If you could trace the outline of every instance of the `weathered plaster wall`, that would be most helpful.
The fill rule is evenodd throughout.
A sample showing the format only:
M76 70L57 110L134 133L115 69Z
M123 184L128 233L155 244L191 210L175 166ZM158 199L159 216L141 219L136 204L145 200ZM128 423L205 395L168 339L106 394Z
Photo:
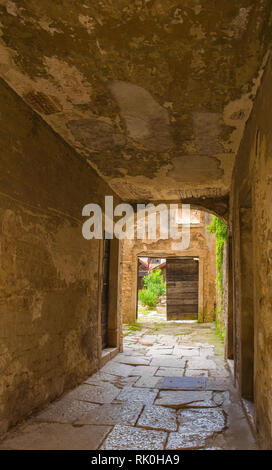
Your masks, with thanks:
M44 0L0 0L0 74L21 97L59 134L86 159L124 200L178 200L193 197L208 197L222 200L228 193L235 156L262 76L268 44L270 40L271 0L218 0L212 3L199 0L108 0L76 2Z
M2 80L0 86L0 99L1 103L0 128L1 165L0 174L0 246L1 250L0 267L0 433L29 413L73 386L99 366L100 357L99 308L99 240L85 241L81 233L82 220L81 213L83 205L90 202L103 203L104 194L110 194L108 187L80 157L49 128ZM112 322L111 329L116 332L117 322Z
M272 114L272 91L271 87L272 73L271 60L268 66L240 147L233 177L231 204L232 211L231 221L233 244L234 293L235 325L235 362L236 380L241 390L248 389L247 377L251 375L251 369L243 371L244 364L249 364L254 348L254 379L253 383L255 407L255 420L257 432L264 448L272 448L272 295L272 217L271 213L272 201L272 130L271 126ZM247 327L250 321L251 330ZM251 344L253 336L254 344Z
M200 225L192 225L191 230L190 247L186 250L182 251L172 250L172 239L164 240L159 238L156 240L124 240L123 244L122 257L123 276L122 283L122 299L121 306L123 322L134 322L136 319L136 303L137 281L137 256L152 256L164 258L167 256L190 256L199 257L199 321L214 321L214 304L216 300L215 285L216 270L215 269L215 245L213 235L206 231L205 226L209 224L210 220L210 215L202 213Z
M227 240L224 244L223 255L223 290L222 309L222 313L221 322L224 327L225 337L224 345L225 349L225 359L233 359L233 293L233 276L232 271L233 267L232 256L232 240L230 236L228 236Z
M226 327L228 319L228 287L229 289L228 282L228 257L227 246L224 242L223 253L222 271L223 279L223 293L219 287L216 290L216 296L217 312L216 316L218 332L223 338L226 332Z

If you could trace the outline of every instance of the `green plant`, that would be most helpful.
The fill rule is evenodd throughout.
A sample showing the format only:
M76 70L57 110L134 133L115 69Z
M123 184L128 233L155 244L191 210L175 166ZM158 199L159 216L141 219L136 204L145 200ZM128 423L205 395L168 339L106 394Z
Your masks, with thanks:
M223 258L224 244L227 240L227 226L224 221L214 215L212 222L206 229L211 233L215 234L216 242L216 266L217 270L216 285L218 293L219 301L219 305L216 309L215 321L216 325L216 331L218 335L223 339L225 335L225 327L220 320L223 308Z
M217 276L216 280L221 294L223 294L223 254L224 244L227 240L227 226L224 221L215 216L214 215L212 223L205 228L210 232L215 234L216 242L216 258Z
M157 298L156 294L152 291L144 288L144 289L139 290L138 295L138 297L142 305L150 307L155 307L156 305Z
M143 281L144 287L155 294L157 298L163 295L165 295L166 291L166 284L163 279L163 276L160 268L156 270L154 270L150 271L149 275L143 277Z
M218 336L219 336L221 340L224 340L225 336L225 325L220 322L220 318L218 308L217 306L216 311L215 322L216 332Z
M160 269L156 269L158 270L151 271L148 275L143 277L143 281L144 289L139 290L138 297L142 305L150 307L156 307L157 299L166 293L166 283L164 282L162 274Z
M155 324L148 332L148 334L152 334L158 331L163 327L165 326L165 324L161 322L157 322L159 323L155 323Z
M140 323L134 322L128 322L126 326L129 331L140 331L142 329L142 325Z
M123 337L126 337L133 334L136 331L140 331L142 328L142 324L138 322L128 322L128 323L123 325L124 329L123 330Z

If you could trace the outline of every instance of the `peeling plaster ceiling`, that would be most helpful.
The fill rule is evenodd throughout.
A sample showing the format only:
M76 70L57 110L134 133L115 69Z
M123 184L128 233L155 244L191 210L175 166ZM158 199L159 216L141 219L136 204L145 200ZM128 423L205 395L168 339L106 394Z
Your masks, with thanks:
M0 75L54 130L84 157L124 200L176 200L182 197L221 197L228 193L234 160L263 73L271 38L271 0L246 0L209 2L202 0L87 0L81 2L74 0L42 0L0 0Z

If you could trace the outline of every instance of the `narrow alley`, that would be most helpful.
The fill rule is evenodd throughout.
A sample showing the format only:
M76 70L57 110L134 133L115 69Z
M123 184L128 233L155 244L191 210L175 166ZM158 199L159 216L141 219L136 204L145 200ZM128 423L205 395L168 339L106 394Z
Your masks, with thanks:
M99 371L86 379L84 383L54 402L10 433L0 449L99 449L112 450L205 449L218 450L257 449L248 420L244 412L238 393L233 386L231 377L223 357L224 344L216 333L214 324L200 324L196 322L167 322L157 318L152 313L136 323L124 327L124 351L118 354Z
M0 0L0 389L0 450L30 449L89 450L76 455L106 454L116 450L151 450L154 455L179 454L178 450L254 450L258 460L260 451L272 450L272 43L272 0L203 1L199 0L54 0ZM206 458L207 452L182 452L187 456ZM21 452L1 452L8 459ZM216 452L208 454L210 459L218 459Z

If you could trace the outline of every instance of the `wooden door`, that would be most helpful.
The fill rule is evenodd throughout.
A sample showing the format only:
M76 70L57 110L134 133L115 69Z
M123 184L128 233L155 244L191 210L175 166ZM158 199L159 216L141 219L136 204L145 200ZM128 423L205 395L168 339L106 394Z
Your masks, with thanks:
M102 345L102 349L108 346L108 321L109 299L109 276L110 254L110 240L103 240L104 247L103 254L103 283L102 290L101 313L101 327Z
M167 305L167 320L193 320L198 319L198 285L199 269L198 260L191 258L177 258L175 259L167 259L166 266Z

